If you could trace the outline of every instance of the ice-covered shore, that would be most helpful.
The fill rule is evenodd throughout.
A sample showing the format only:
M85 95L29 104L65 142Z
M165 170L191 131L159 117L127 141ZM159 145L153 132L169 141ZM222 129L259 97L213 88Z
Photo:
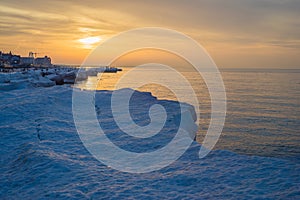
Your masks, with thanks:
M181 158L169 166L158 171L142 174L133 174L121 172L110 168L96 160L84 147L80 140L75 128L72 113L72 88L66 85L62 86L27 88L4 91L0 91L0 140L1 144L0 153L0 199L123 199L127 198L138 199L299 199L300 164L287 160L272 158L240 155L224 150L213 151L203 159L198 159L199 144L194 142ZM160 148L168 142L168 138L173 136L171 131L159 136L167 139L157 138L149 145L149 141L129 141L126 135L120 135L120 131L115 127L110 126L113 119L105 110L98 113L99 121L103 122L112 140L121 147L138 152L143 151L142 147L146 145L150 149ZM144 104L160 103L172 109L177 106L176 102L158 100L148 93L137 92L133 118L140 119L137 123L144 124L148 121ZM111 91L99 91L96 96L96 105L109 106Z
M109 72L116 72L120 69L107 67L105 68L101 67L97 68L96 67L92 68L81 68L79 71L79 68L64 67L56 67L54 68L46 68L36 69L32 68L26 69L15 69L11 72L7 73L0 72L0 90L6 90L20 89L30 87L51 87L55 85L73 84L77 81L83 81L88 79L88 76L97 76L98 73Z

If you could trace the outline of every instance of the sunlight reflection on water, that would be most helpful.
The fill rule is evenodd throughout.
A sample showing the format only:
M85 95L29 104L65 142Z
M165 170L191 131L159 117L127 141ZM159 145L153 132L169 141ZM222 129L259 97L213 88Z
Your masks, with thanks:
M300 135L299 131L300 123L300 101L300 73L279 72L265 71L229 71L222 71L223 80L226 88L228 107L226 121L221 137L214 149L227 149L238 153L254 155L291 158L299 160L300 154ZM210 100L208 91L204 81L199 77L197 73L192 71L181 71L180 73L185 76L193 87L200 103L199 107L201 115L200 119L199 130L197 136L197 141L201 143L209 125L210 115ZM98 90L114 90L117 81L132 68L124 67L122 72L114 73L106 73L101 76L93 77L89 77L87 82L82 83L81 88L90 89L96 84ZM148 84L138 89L142 91L150 92L159 99L177 100L176 96L167 88L156 84ZM146 76L150 73L163 73L163 71L140 70L140 76ZM185 90L179 83L171 78L169 84L175 84L180 89Z

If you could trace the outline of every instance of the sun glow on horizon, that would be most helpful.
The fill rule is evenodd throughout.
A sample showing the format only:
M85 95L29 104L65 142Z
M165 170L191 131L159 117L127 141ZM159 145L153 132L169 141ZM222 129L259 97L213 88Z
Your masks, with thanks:
M83 44L83 47L87 49L91 49L93 46L95 44L101 41L102 40L99 36L95 36L93 37L88 37L79 39L78 41Z

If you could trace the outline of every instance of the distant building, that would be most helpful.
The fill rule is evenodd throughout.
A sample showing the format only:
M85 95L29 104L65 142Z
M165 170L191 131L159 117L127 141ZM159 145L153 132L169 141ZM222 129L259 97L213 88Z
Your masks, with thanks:
M13 64L18 62L18 57L17 55L13 55L11 52L7 53L5 53L1 52L0 55L0 63L1 67L6 66L13 66Z
M19 65L20 64L20 60L21 56L19 55L12 55L10 61L10 63L9 64L14 67Z
M44 57L39 57L34 59L34 65L39 66L47 67L51 67L52 66L51 62L51 58L46 56Z
M20 63L24 65L33 65L34 63L34 57L21 57L20 59Z
M4 62L2 58L2 51L0 51L0 67L3 67L4 66Z
M2 59L4 63L9 63L12 56L12 53L10 52L8 53L1 53L1 59Z
M22 57L19 55L15 55L10 52L8 53L3 53L1 50L0 53L0 67L27 67L31 66L44 67L50 67L52 66L51 62L51 58L47 56L34 58L36 57L33 56L39 53L29 52L29 57Z

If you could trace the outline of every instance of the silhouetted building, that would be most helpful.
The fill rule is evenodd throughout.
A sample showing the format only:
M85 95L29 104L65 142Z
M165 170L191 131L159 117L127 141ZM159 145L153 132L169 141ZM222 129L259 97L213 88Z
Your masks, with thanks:
M26 65L33 65L34 63L34 57L21 57L20 62L21 64Z
M39 66L47 67L51 67L52 66L51 62L51 58L46 56L45 57L41 57L37 58L34 59L34 65Z
M50 67L52 66L51 62L51 58L47 56L34 58L36 57L33 56L37 54L38 53L29 52L29 56L27 57L22 57L19 55L15 55L10 52L8 53L3 53L1 50L0 53L0 67L4 67L2 66L9 67L22 67L31 66L46 67Z
M6 64L6 62L9 63L11 59L12 55L12 53L10 52L8 53L2 53L1 55L2 59Z
M10 61L10 63L9 64L14 67L19 65L20 64L20 60L21 56L19 55L12 55Z

